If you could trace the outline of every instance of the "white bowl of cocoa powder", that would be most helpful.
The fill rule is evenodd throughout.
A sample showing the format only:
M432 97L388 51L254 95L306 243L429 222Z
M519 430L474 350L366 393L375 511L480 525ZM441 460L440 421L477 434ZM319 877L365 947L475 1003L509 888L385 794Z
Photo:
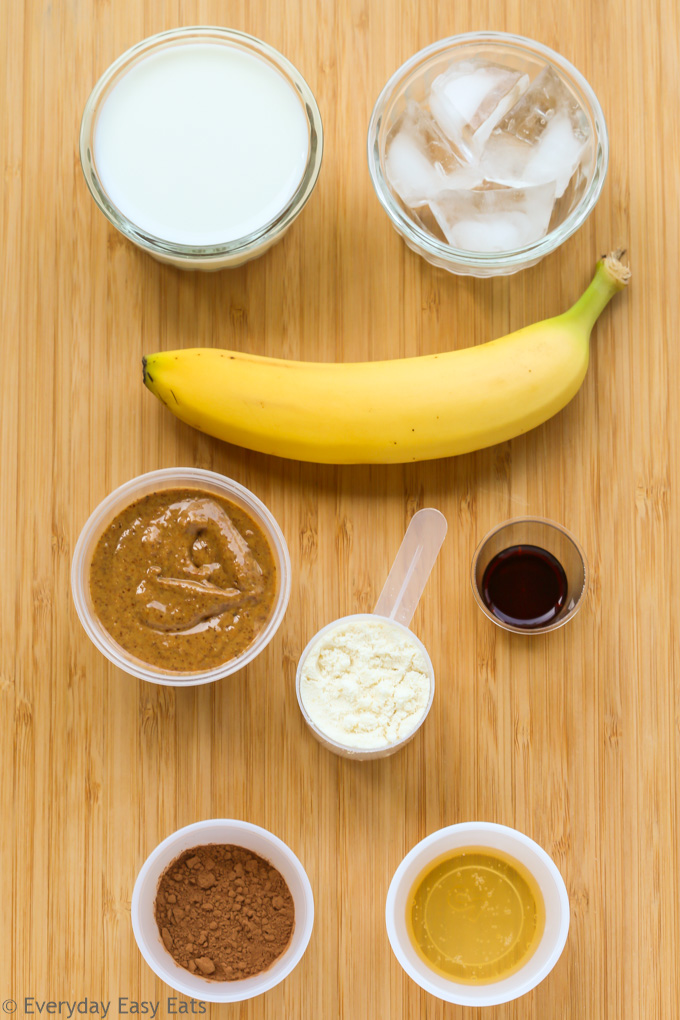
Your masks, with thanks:
M242 1001L259 995L281 982L298 964L310 940L314 916L313 894L304 867L287 845L268 830L244 821L228 819L211 819L189 825L173 833L154 849L141 868L134 887L131 909L133 931L140 951L153 972L175 990L198 1000L221 1003Z

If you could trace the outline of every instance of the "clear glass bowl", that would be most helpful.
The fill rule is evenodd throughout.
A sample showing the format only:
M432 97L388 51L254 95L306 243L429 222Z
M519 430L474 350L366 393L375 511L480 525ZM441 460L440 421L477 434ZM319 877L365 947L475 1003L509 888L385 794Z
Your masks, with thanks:
M455 274L488 277L511 274L532 266L557 248L581 226L594 208L603 186L608 164L608 134L602 109L590 85L575 67L564 58L544 45L524 37L498 32L473 32L441 40L415 54L394 73L383 89L374 107L368 131L368 164L376 194L397 231L412 250L434 265ZM547 63L551 64L574 95L587 117L592 139L590 163L585 167L586 179L583 191L575 206L561 223L544 237L521 249L499 253L481 253L455 249L422 229L408 214L400 199L392 191L386 177L384 167L386 140L407 99L424 91L452 60L480 57L529 73L532 77Z
M265 43L245 33L220 27L196 26L168 31L149 37L125 52L106 70L95 86L86 103L80 129L80 159L85 179L96 204L107 218L124 236L157 259L180 268L212 271L240 265L262 254L280 239L301 211L313 191L320 169L323 146L323 129L318 105L308 85L298 70L279 52ZM285 78L299 96L309 126L309 146L306 167L297 189L287 204L273 220L248 235L224 244L201 246L185 245L166 240L146 232L126 217L109 198L98 175L94 149L94 135L98 114L111 89L133 65L162 49L200 42L216 43L244 51L268 62Z
M288 604L291 587L291 563L285 539L278 524L268 509L251 491L233 480L214 472L193 468L175 468L153 471L134 478L113 491L94 511L83 528L75 548L71 570L71 589L77 613L88 636L98 649L116 666L131 675L150 682L167 686L188 686L209 683L230 675L242 669L260 654L276 633L282 621ZM92 558L99 539L110 523L123 509L149 493L178 488L191 488L214 493L235 503L254 519L267 537L273 554L278 580L276 598L268 621L252 643L240 655L211 669L187 672L167 670L142 661L129 653L113 639L96 614L91 596L89 578Z
M486 535L476 550L471 567L471 583L474 596L480 609L496 625L510 632L525 635L544 634L562 627L574 617L582 605L587 593L589 577L585 554L573 535L557 523L539 517L524 517L510 520L495 527ZM558 560L567 576L567 591L562 608L549 623L541 627L519 627L501 619L491 612L482 595L482 583L485 571L490 562L497 554L510 547L518 545L532 545L544 549Z

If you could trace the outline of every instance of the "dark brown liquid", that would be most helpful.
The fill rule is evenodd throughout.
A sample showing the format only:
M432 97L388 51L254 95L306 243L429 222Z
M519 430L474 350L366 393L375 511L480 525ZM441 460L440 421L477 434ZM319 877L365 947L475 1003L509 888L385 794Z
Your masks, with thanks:
M566 575L560 562L551 554L542 548L531 545L516 545L501 551L488 564L483 576L481 589L483 598L490 611L500 620L513 626L530 629L545 626L551 623L564 607L568 588Z

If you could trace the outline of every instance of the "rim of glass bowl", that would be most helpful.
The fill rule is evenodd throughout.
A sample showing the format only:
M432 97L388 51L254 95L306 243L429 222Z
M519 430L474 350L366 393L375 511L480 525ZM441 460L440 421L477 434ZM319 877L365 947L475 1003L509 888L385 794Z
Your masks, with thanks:
M503 521L489 530L477 545L472 561L470 573L470 581L475 601L486 617L497 626L509 632L528 637L549 633L559 629L574 618L580 610L588 593L590 576L588 561L581 545L572 533L558 522L540 516L517 516ZM535 628L521 628L502 620L491 612L483 601L476 579L476 568L482 550L486 544L495 534L509 526L523 523L545 525L561 533L573 545L579 556L583 566L583 585L578 601L574 607L562 616L559 616L547 625Z
M216 26L190 26L155 34L130 47L108 67L96 83L86 103L81 122L79 144L81 165L88 188L96 204L109 221L126 237L152 254L182 256L206 262L226 256L244 255L285 232L310 198L319 174L323 150L323 127L317 102L308 84L296 67L277 50L255 37L243 32ZM262 57L282 74L301 99L309 129L309 153L304 173L294 194L278 215L256 230L235 240L221 244L200 246L182 244L163 239L143 230L124 215L108 196L97 174L94 153L94 132L99 110L108 93L120 76L152 51L176 44L194 41L212 41L230 43Z
M433 704L436 680L433 663L427 650L423 643L411 629L398 621L373 613L356 613L338 618L321 627L308 642L301 654L298 661L295 684L297 700L303 719L320 744L339 756L358 761L373 760L391 756L412 740L425 721ZM376 747L355 747L341 743L330 736L312 720L304 704L301 691L302 671L304 663L313 646L322 635L339 625L353 620L384 623L406 632L423 654L429 667L430 685L427 704L422 715L408 734L391 743Z
M131 676L163 686L188 687L217 681L240 671L259 655L275 635L285 615L291 591L291 563L286 541L276 519L262 501L246 487L226 476L205 469L179 467L152 471L136 476L112 491L97 505L83 526L75 546L70 575L72 596L80 622L95 647L113 664ZM136 658L115 641L96 616L88 600L89 588L89 569L96 542L116 514L146 493L181 487L200 487L201 483L211 483L226 498L234 497L248 508L264 531L272 547L279 575L279 586L275 603L268 621L250 645L238 656L208 670L186 671L167 670Z
M369 171L378 198L396 228L416 245L443 260L472 267L516 266L519 270L528 259L538 260L553 251L581 227L592 211L600 195L607 173L609 154L608 132L601 105L588 81L568 60L540 42L518 35L500 32L471 32L448 37L420 50L398 68L386 83L375 104L369 125L367 143ZM558 227L539 240L525 247L505 252L483 253L454 248L421 230L406 214L393 196L382 170L380 147L380 130L385 110L397 86L402 85L414 69L433 56L455 46L472 41L502 45L506 48L541 56L564 72L582 94L595 127L595 164L591 179L579 203Z

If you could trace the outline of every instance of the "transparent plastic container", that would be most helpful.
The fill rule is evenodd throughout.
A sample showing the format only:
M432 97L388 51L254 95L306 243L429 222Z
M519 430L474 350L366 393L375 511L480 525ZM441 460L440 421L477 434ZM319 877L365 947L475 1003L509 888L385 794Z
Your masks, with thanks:
M266 829L241 820L225 819L211 819L189 825L175 832L160 843L145 860L135 883L131 905L132 928L139 950L152 971L173 989L194 999L217 1003L241 1002L266 992L284 980L298 964L306 949L312 933L314 918L314 903L312 889L306 873L298 858L284 842ZM231 981L211 981L180 966L165 948L154 915L154 906L161 876L168 866L187 849L208 844L233 844L246 848L267 860L280 872L289 888L294 901L295 922L290 944L267 970L248 978Z
M559 524L540 517L520 517L502 523L493 528L481 541L474 555L471 568L471 584L475 600L485 616L502 629L527 636L547 633L562 627L574 617L581 607L587 594L589 579L587 560L581 547L573 535ZM564 604L558 614L544 626L531 628L516 626L499 618L489 608L484 600L481 590L485 570L492 559L499 553L510 547L519 545L532 545L544 549L558 560L566 574L567 588Z
M557 248L580 227L591 213L600 195L607 171L609 146L607 130L603 112L595 94L583 75L566 59L542 44L521 36L496 32L472 32L440 40L415 54L392 75L376 101L368 129L368 165L375 191L394 227L411 249L432 264L454 274L489 277L511 274L534 265ZM473 252L455 249L422 229L410 216L389 185L384 168L386 140L393 125L413 93L423 91L452 61L467 58L481 58L534 75L546 64L551 64L572 93L585 113L590 127L592 153L586 172L585 187L575 206L561 223L544 237L521 249L498 253Z
M86 182L96 204L114 227L135 244L158 260L182 269L212 271L238 266L261 255L281 238L301 211L313 191L320 169L323 146L323 133L320 113L314 96L302 75L281 53L262 41L245 33L216 26L194 26L163 32L145 39L122 54L102 75L88 99L83 114L80 133L80 159ZM132 66L158 51L194 43L212 43L234 48L260 58L277 70L296 92L308 123L309 143L306 167L296 191L274 219L248 235L226 243L201 246L180 244L150 234L131 221L110 199L98 175L94 146L94 135L99 112L112 88Z
M331 622L315 634L300 656L296 676L296 695L303 718L316 739L326 748L337 755L359 761L379 759L392 755L410 742L423 724L433 703L435 684L434 669L429 655L424 645L408 628L436 560L447 531L447 522L443 515L435 508L424 508L414 515L407 530L373 613L369 614L354 614ZM352 622L391 626L406 633L411 641L420 651L428 667L430 682L428 699L422 714L416 719L411 730L396 741L373 748L358 747L338 742L315 723L306 708L301 688L305 661L310 651L323 635L341 625Z
M567 939L570 917L569 899L562 876L550 856L534 841L516 829L489 822L467 822L440 829L419 842L404 858L393 876L386 899L386 927L392 950L403 969L421 988L440 999L463 1006L491 1006L509 1002L527 993L542 981L557 963ZM533 953L518 971L499 981L477 985L460 983L439 974L421 959L409 937L406 919L407 906L413 885L427 866L445 854L463 847L487 848L502 851L523 865L535 879L543 897L545 909L545 928L541 940Z
M99 504L82 529L74 553L71 570L71 587L76 610L87 635L95 645L112 663L132 676L157 684L169 686L187 686L209 683L236 673L255 659L271 640L282 622L289 600L291 585L291 566L287 546L279 525L264 504L249 490L235 481L214 472L193 468L173 468L153 471L134 478L115 490ZM148 494L177 488L193 488L226 498L245 510L261 527L270 544L277 572L276 598L268 621L249 647L236 657L212 669L190 672L166 670L144 662L131 655L113 639L97 617L90 594L89 573L93 554L100 537L117 514L132 503Z

